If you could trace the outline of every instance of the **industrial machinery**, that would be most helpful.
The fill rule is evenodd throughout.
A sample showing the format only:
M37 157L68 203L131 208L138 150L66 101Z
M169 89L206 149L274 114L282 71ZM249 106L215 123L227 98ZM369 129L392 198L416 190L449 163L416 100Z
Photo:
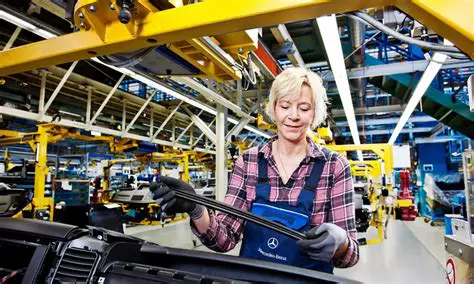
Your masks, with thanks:
M0 130L0 145L5 146L23 144L28 144L36 155L34 175L34 187L32 201L13 216L17 218L27 217L31 218L45 220L54 220L54 213L55 203L52 196L45 193L46 180L49 173L49 165L47 159L47 148L49 143L53 144L64 139L77 139L85 141L101 141L107 143L112 151L120 150L121 145L115 141L115 137L105 136L97 136L93 137L82 134L74 128L64 128L54 124L42 124L38 126L38 131L33 133L27 133L5 130Z
M326 148L338 152L347 157L351 168L351 172L356 182L359 178L363 178L363 185L356 195L360 195L355 200L357 206L356 211L356 220L359 232L367 228L366 222L377 230L377 237L366 240L367 244L374 244L383 241L387 236L387 229L390 217L396 204L392 191L393 183L393 161L392 146L388 144L363 144L361 145L327 145ZM370 218L367 217L367 210L364 210L363 201L364 196L368 199L370 206Z
M28 204L29 197L28 192L23 189L19 188L11 188L7 185L3 183L0 183L0 217L11 217Z
M252 282L307 283L358 283L351 280L319 272L262 261L206 252L165 247L154 243L149 243L137 238L95 227L84 229L69 225L26 219L0 218L0 256L15 254L15 258L0 257L0 279L8 279L8 283L143 283L248 283Z
M364 190L366 188L362 187L362 190L358 190L354 186L355 192L355 208L356 228L357 232L361 233L365 233L369 227L371 218L370 207L370 202Z
M149 181L137 181L126 187L119 188L113 195L110 202L121 204L124 214L124 220L138 224L157 225L163 225L166 221L170 221L168 217L162 213L160 208L156 201L153 198L152 193L149 188ZM173 221L178 221L184 218L179 218L175 219L173 215Z

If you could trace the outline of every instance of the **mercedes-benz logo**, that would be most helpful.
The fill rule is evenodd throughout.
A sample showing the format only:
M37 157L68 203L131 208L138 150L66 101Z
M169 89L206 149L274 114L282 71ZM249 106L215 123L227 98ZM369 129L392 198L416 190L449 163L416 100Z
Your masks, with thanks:
M269 238L267 242L267 244L270 249L274 249L278 247L279 244L277 239L273 237L271 238Z

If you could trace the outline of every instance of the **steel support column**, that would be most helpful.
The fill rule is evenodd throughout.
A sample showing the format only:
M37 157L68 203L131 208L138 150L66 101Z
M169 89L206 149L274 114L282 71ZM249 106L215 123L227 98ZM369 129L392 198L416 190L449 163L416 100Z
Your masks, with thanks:
M174 117L172 120L172 132L171 141L174 141L176 136L176 122Z
M89 124L91 115L92 99L92 93L93 89L92 87L88 87L87 90L87 95L86 112L86 124Z
M46 84L48 72L43 70L39 73L41 74L41 78L40 93L39 100L38 105L39 103L38 111L40 114L44 114L44 106L46 90Z
M151 108L150 113L150 128L149 133L150 139L153 139L153 135L154 121L154 113L153 108Z
M226 155L227 151L225 144L225 129L226 125L225 108L221 105L217 105L216 126L216 189L216 200L220 201L224 201L225 195L227 191L227 174L228 176L227 167Z
M242 81L240 80L238 80L236 81L237 85L237 95L236 102L238 106L239 107L241 108L243 104L243 92Z
M126 121L127 111L126 113L127 107L127 100L125 99L123 99L122 104L123 108L122 109L122 118L121 129L122 133L125 133Z

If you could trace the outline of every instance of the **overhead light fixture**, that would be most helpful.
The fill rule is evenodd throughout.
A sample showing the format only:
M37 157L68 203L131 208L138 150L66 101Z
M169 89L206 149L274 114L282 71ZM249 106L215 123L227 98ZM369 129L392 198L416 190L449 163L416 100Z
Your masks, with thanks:
M343 107L353 140L355 145L360 144L360 140L352 100L349 83L345 66L344 58L335 14L331 14L333 15L320 17L316 19L319 27L324 45L328 58L329 63L331 67ZM358 151L358 156L359 160L362 160L362 155L361 151Z
M40 28L16 16L2 10L0 10L0 19L2 19L18 26L35 34L39 36L47 39L52 38L57 36L50 32Z
M444 54L440 53L435 53L417 85L405 109L390 138L388 143L392 145L394 144L398 136L426 91L443 64L447 60L448 56Z
M93 131L91 131L91 135L94 136L100 136L103 134L101 132Z
M163 85L162 85L151 79L126 68L117 67L104 63L96 58L91 58L93 61L103 65L128 76L145 84L168 94L191 105L195 106L213 115L217 115L216 111L210 107L198 101L181 94ZM30 31L44 38L49 39L58 36L54 34L38 27L5 11L0 10L0 18L22 28ZM245 129L268 139L272 137L271 136L253 127L245 126ZM229 118L229 122L237 124L237 120Z

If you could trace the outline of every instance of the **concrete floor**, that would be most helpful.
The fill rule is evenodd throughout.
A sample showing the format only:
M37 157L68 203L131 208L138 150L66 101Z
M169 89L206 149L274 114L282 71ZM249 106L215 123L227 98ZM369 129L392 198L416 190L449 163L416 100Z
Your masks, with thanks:
M446 283L444 276L444 257L442 260L440 254L444 251L443 240L443 231L438 230L431 233L433 228L428 224L422 224L418 221L412 222L393 221L389 225L387 239L381 243L377 244L364 246L360 247L360 259L358 264L351 268L339 269L334 270L336 275L368 283ZM427 248L423 242L429 239L430 244ZM436 251L435 254L427 249L432 249ZM434 255L439 255L439 261Z
M382 243L360 247L360 261L355 267L335 270L336 275L368 283L445 283L444 270L445 256L443 243L444 227L433 227L424 223L422 217L413 222L392 221L389 226L388 238ZM125 229L126 233L166 246L209 251L205 246L201 245L191 233L188 220L165 225L163 228L158 226L138 226ZM239 247L227 254L238 255Z

